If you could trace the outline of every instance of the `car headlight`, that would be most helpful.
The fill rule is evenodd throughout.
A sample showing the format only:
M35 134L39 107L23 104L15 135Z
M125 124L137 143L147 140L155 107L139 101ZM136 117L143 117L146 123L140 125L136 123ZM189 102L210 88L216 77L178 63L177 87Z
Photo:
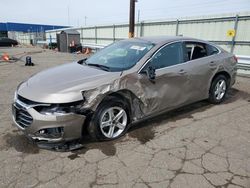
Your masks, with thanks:
M62 104L52 104L49 106L41 106L33 107L40 113L46 115L58 115L56 116L64 115L72 113L78 113L83 105L83 101L79 101L79 102L68 103Z
M14 97L14 101L15 103L18 97L18 94L17 94L20 87L24 82L24 81L20 83L19 83L16 90L15 89Z
M15 91L14 95L14 99L13 99L15 103L17 99L17 91Z

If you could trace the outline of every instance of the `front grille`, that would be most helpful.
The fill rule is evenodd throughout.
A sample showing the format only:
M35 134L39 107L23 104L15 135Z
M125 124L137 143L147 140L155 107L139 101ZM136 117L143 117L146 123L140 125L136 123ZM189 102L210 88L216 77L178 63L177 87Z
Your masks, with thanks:
M32 124L33 120L33 118L32 117L24 107L17 103L16 102L14 106L15 114L15 120L20 127L24 128L24 129L28 127Z

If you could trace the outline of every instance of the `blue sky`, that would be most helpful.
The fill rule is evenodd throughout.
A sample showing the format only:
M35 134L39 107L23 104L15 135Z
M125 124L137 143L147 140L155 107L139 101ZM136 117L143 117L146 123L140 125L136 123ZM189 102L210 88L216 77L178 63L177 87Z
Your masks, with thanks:
M111 24L124 23L128 22L129 4L129 0L0 0L0 5L1 9L0 14L0 22L13 22L36 23L56 25L64 25L83 26L86 24L87 26L94 25ZM250 11L250 0L152 0L139 0L136 4L136 15L140 9L140 21L145 20L153 20L197 16L201 16L215 14L233 13Z

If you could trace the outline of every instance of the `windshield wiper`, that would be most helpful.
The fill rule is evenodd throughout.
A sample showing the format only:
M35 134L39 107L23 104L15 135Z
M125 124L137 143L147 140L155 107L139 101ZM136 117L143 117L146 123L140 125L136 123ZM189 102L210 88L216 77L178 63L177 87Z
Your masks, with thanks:
M86 62L87 58L85 58L80 60L79 59L78 64L84 64L82 63L86 64Z
M94 66L102 69L102 70L109 71L110 69L110 67L103 65L90 63L86 63L86 65L90 66Z

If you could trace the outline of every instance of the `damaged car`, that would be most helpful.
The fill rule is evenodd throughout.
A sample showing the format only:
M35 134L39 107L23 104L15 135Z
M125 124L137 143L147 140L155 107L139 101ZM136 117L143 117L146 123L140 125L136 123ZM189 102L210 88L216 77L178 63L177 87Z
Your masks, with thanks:
M109 45L88 58L75 62L48 69L34 75L19 85L15 93L13 108L13 119L16 125L20 129L30 138L36 142L51 143L57 143L70 141L82 138L85 129L94 140L112 140L124 135L128 129L137 121L202 100L207 99L212 103L217 104L224 100L228 90L235 82L237 60L235 56L210 42L181 36L171 37L146 37L123 40Z

